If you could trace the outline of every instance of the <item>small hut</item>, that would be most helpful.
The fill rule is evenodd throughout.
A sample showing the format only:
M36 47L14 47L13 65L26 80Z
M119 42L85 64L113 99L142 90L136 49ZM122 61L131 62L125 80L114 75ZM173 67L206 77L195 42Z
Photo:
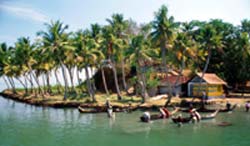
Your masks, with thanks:
M168 73L168 81L165 73L161 73L161 74L157 76L160 78L160 83L158 87L160 95L161 94L167 94L169 93L169 89L168 84L169 83L172 89L172 94L176 96L183 95L183 91L182 87L190 78L187 76L191 74L191 71L187 70L183 71L181 74L177 71L173 70Z
M224 88L222 88L228 84L216 75L217 74L211 73L205 73L202 80L201 76L202 78L202 73L197 73L195 77L188 82L188 96L195 97L200 97L205 95L203 94L205 94L207 98L212 98L223 97L225 96L224 92Z

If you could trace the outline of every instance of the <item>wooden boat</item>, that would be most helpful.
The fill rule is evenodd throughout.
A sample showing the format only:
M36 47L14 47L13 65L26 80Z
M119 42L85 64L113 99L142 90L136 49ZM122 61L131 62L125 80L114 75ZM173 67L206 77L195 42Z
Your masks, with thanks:
M217 109L210 109L204 108L200 108L196 110L199 112L209 113L210 112L211 113L216 112ZM235 104L231 107L233 108L228 109L224 108L225 109L220 109L219 112L227 112L234 111L234 110L237 106L237 104ZM184 112L188 112L191 110L187 109L180 109L180 111Z
M175 123L188 123L192 120L192 116L188 117L181 118L183 117L178 117L172 118L172 121Z
M100 113L107 112L107 108L102 106L92 107L88 107L86 108L79 106L78 109L80 113ZM138 107L121 107L113 106L112 108L113 112L122 112L131 113L131 112L136 110Z
M201 120L205 120L214 119L217 115L219 111L219 109L217 110L213 113L212 114L204 115L201 116Z
M99 113L100 111L95 108L83 108L79 106L78 109L79 112L82 113ZM104 112L106 111L101 111Z
M166 119L162 117L164 116L161 116L161 114L153 114L151 115L150 116L150 121L151 121L162 119ZM179 108L175 108L172 112L171 110L170 116L174 114L179 111ZM147 118L146 120L145 117L141 116L140 119L142 122L149 122Z
M216 125L223 127L229 126L232 126L232 123L226 122L222 122Z
M233 108L228 109L224 108L225 109L220 109L219 112L229 112L234 110L237 106L237 104L235 104L231 107ZM201 108L196 111L201 112L214 112L217 110L215 109L211 109Z
M150 115L150 121L159 120L159 119L163 119L163 117L159 114L152 114L154 115ZM149 120L142 116L141 115L140 120L143 122L149 122Z

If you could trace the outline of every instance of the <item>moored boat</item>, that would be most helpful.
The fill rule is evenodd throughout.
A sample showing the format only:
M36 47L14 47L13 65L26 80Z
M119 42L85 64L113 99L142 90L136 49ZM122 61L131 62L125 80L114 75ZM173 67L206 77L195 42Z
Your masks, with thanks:
M200 108L196 110L199 112L204 113L212 113L217 111L217 109L212 109L204 108ZM237 104L235 104L229 109L225 109L227 108L221 109L220 108L218 112L227 112L234 111L237 106ZM190 112L190 109L180 109L180 111L185 112Z
M225 109L227 108L221 109L220 108L219 112L227 112L234 111L234 110L237 106L237 104L235 104L229 109ZM201 108L196 111L201 112L214 112L218 109L209 109L205 108Z
M150 115L150 121L159 120L160 119L164 119L168 118L180 110L178 109L180 108L176 108L172 111L171 112L169 116L169 117L165 117L165 118L160 114L154 114ZM149 122L149 120L143 116L141 116L140 119L142 122Z
M205 120L214 119L217 115L219 111L219 109L217 110L213 113L212 114L204 115L201 116L201 120Z
M78 109L79 112L82 113L97 113L102 111L99 111L95 108L83 108L79 106ZM105 112L104 110L103 112Z
M172 121L175 123L188 123L192 120L192 116L188 117L183 117L185 118L181 117L178 117L172 118Z

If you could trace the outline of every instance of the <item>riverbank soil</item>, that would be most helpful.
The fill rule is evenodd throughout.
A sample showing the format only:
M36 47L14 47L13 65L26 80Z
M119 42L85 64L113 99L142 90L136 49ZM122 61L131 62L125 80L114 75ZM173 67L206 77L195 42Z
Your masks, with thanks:
M17 101L39 106L44 106L60 108L65 108L70 107L74 108L79 106L87 108L104 107L107 98L109 99L112 105L112 106L120 108L126 108L130 106L131 108L135 109L139 108L141 109L145 109L156 108L164 106L165 103L167 99L167 95L161 95L148 99L146 103L141 104L141 97L131 96L126 96L126 93L122 93L123 100L117 100L117 95L115 94L111 94L107 96L106 94L98 93L96 95L97 102L92 102L91 98L85 95L79 96L71 96L67 99L65 100L63 99L63 95L56 95L58 94L50 95L44 95L44 97L40 96L30 95L25 95L23 91L19 91L15 94L13 94L11 90L5 90L1 92L1 95L6 98L12 99ZM244 98L235 93L231 93L229 97L227 98L218 98L207 101L208 105L213 104L218 104L223 106L227 103L225 102L229 102L232 104L239 104L237 105L242 106L248 101L250 101L250 96L245 94ZM171 101L171 105L178 106L184 101L187 102L191 102L193 99L189 97L190 98L180 97L173 97ZM201 99L195 99L194 98L194 102L199 103Z

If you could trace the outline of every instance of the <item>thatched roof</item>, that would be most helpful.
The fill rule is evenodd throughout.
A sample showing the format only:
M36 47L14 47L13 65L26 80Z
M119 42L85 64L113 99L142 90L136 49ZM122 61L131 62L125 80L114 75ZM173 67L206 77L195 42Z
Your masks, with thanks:
M227 85L227 83L216 75L217 74L211 73L205 73L203 78L208 84L212 84L221 85L219 84ZM196 74L200 77L202 77L202 73L198 73Z

